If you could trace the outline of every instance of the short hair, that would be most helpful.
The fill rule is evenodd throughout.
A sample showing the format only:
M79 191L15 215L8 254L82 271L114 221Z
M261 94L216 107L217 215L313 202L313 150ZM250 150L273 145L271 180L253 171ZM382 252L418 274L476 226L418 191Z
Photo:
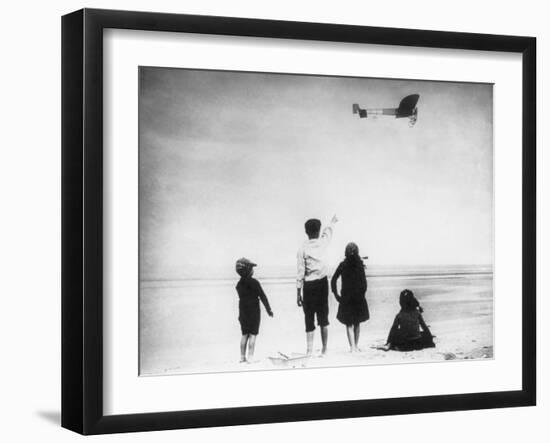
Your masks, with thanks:
M235 266L237 274L242 277L247 277L252 274L253 267L257 265L245 257L242 257L236 261L236 265Z
M310 237L319 233L321 228L321 221L318 219L310 219L305 222L305 230L306 234Z

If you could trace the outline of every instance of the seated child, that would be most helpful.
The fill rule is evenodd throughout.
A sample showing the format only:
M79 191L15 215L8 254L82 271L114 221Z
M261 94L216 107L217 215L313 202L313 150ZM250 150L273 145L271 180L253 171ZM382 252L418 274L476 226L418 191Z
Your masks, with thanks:
M435 347L432 335L421 314L422 310L412 291L405 289L400 293L400 301L401 309L395 318L388 337L386 345L382 349L386 350L409 351Z
M261 300L269 316L273 318L273 313L271 309L267 298L259 282L253 278L253 268L257 265L244 257L236 261L236 271L241 277L236 287L239 298L239 320L241 327L242 336L240 344L241 359L240 362L248 362L252 361L254 354L256 337L259 333L260 319L260 309L259 300ZM246 354L248 344L248 358Z

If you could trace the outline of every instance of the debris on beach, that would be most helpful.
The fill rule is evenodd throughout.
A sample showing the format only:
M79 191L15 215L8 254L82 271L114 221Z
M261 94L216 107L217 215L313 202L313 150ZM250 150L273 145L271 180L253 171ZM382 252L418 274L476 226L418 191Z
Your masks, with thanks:
M493 358L493 347L491 346L484 346L482 347L473 349L473 350L469 352L465 359L480 359Z
M476 348L468 352L463 352L461 351L456 353L450 352L442 352L438 353L441 354L445 360L457 360L455 359L464 360L475 360L480 359L493 358L493 346L484 346L479 348Z
M279 351L277 356L268 356L269 359L275 366L291 368L305 368L309 359L309 356L302 354L292 353L289 355L283 353Z

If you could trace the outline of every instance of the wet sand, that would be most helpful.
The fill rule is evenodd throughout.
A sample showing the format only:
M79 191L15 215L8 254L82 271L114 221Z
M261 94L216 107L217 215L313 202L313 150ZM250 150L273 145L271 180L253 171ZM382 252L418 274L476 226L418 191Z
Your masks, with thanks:
M337 303L329 294L329 351L325 357L319 359L320 337L316 330L314 357L284 362L278 359L280 352L288 356L304 354L305 350L305 335L303 313L296 305L296 291L293 279L258 279L262 284L275 314L274 318L269 318L263 309L254 363L240 363L239 341L241 337L238 319L238 299L235 289L236 280L142 282L140 290L140 375L153 375L280 369L298 367L336 367L341 366L493 358L493 298L491 273L476 274L382 277L369 277L367 296L371 318L361 325L360 347L362 352L350 354L344 326L336 319ZM374 348L385 343L389 329L399 309L398 300L399 292L405 288L413 290L424 309L424 317L435 337L436 348L404 353L393 351L385 352Z

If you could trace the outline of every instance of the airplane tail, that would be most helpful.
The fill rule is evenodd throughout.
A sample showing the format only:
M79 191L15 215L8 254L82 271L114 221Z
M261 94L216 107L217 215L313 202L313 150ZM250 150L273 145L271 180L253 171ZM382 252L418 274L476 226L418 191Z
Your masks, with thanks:
M367 116L367 112L365 109L361 109L358 104L353 104L352 107L353 114L359 114L359 117L362 118L366 118Z

